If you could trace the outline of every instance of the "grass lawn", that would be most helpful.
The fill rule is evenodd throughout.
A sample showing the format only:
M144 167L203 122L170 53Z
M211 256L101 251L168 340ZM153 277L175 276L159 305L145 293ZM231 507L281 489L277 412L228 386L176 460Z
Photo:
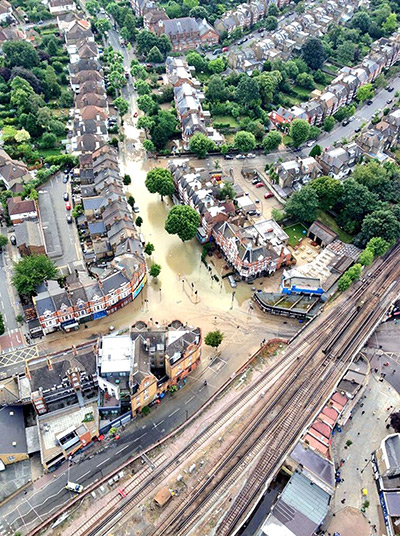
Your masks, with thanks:
M318 208L317 215L317 219L332 229L337 234L339 239L346 243L351 243L353 238L352 236L341 229L336 222L333 217L328 214L324 211Z
M62 147L57 147L59 148L47 149L39 149L39 153L42 158L45 158L49 156L57 156L61 154L63 149Z
M309 98L312 90L298 86L299 85L297 85L292 88L293 90L299 97L301 99L306 102Z
M292 247L294 247L298 245L300 239L301 239L306 237L307 229L303 224L299 223L292 225L283 229L288 235L289 237L288 244Z
M214 123L222 123L233 128L238 128L239 124L237 120L231 116L213 116L213 118L212 118Z

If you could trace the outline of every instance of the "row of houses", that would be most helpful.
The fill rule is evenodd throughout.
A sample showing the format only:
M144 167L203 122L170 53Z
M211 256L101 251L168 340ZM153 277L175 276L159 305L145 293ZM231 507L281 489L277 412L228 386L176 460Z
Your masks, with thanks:
M288 197L293 191L298 190L312 180L322 175L328 175L339 180L343 180L350 175L354 166L363 160L374 159L383 162L392 159L391 149L397 146L399 140L400 118L400 109L394 109L377 123L362 131L352 142L329 149L314 158L309 156L304 158L299 158L279 163L274 167L273 174L277 177L278 183L274 187L283 198Z
M68 264L64 269L65 283L61 285L56 281L47 281L37 289L37 295L33 299L36 316L29 324L32 336L46 334L59 329L66 331L78 329L81 324L109 315L129 303L140 293L147 279L145 262L139 235L134 224L132 210L127 202L120 173L117 151L108 144L107 119L109 113L98 49L88 22L73 15L58 16L59 27L64 36L67 50L70 56L70 81L75 94L75 107L71 114L70 129L70 150L79 157L79 169L74 170L72 181L73 202L80 215L75 219L80 232L83 260Z
M221 145L224 141L223 136L215 129L211 126L211 117L210 112L202 109L202 102L205 97L201 90L201 83L193 76L194 68L188 65L186 59L178 58L168 57L166 61L166 73L168 81L174 88L174 97L175 105L182 132L183 149L188 150L191 137L197 132L204 134L217 145Z
M325 2L308 4L305 13L300 15L295 14L280 24L279 28L261 39L253 41L251 47L238 52L232 50L228 56L229 63L237 72L244 72L250 75L257 69L261 70L264 61L286 60L294 53L299 51L306 41L312 37L322 37L333 24L346 24L351 18L361 2L357 0L347 3L343 0L326 0Z
M281 107L277 110L269 113L269 118L275 126L283 127L290 124L296 118L305 119L312 125L320 125L326 117L334 114L338 109L350 103L355 97L359 88L374 81L384 69L388 69L400 59L400 32L396 32L389 38L382 38L375 42L369 55L365 57L359 65L353 68L345 66L339 71L338 75L322 94L318 91L313 92L314 98L301 106L295 106L289 109Z
M0 422L11 432L5 441L0 441L0 459L7 465L23 461L36 452L40 452L42 465L46 471L53 471L62 463L90 445L94 439L101 439L110 428L127 422L146 406L160 403L171 387L183 385L188 374L197 368L200 362L202 341L200 329L182 324L178 319L165 326L148 326L143 322L137 322L126 334L105 336L92 343L87 343L60 353L27 360L24 373L14 377L1 386L2 405L5 411L1 413ZM31 404L36 418L34 425L25 426L23 408Z
M230 176L223 176L220 172L215 175L191 168L187 162L176 163L170 161L169 168L173 176L176 190L175 202L188 205L195 209L200 214L201 220L197 235L198 240L203 244L214 240L228 264L241 280L250 280L260 276L270 274L284 266L290 265L292 261L292 256L287 246L288 236L274 220L260 220L255 223L251 223L248 218L249 206L255 206L246 194L238 186L234 184ZM234 203L231 199L221 199L221 189L227 182L232 184L237 197Z

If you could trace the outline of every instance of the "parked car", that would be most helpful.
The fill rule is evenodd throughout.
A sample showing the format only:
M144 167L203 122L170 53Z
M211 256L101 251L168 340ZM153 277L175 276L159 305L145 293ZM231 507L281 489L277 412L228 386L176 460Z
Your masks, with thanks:
M229 275L228 278L228 280L232 288L236 288L237 286L237 284L233 276L231 275Z
M346 126L350 123L349 119L346 119L342 121L342 126Z
M68 192L65 192L63 195L64 202L65 201L69 201L69 196Z
M228 52L229 48L229 47L226 46L224 47L220 50L224 53Z
M391 104L393 101L393 99L391 98L386 101L387 104Z
M72 206L71 208L71 205L69 201L65 203L65 206L66 210L69 210L67 211L71 210Z
M388 86L387 85L386 89L388 92L392 92L394 91L394 87Z
M213 55L215 56L216 55L220 54L222 51L222 49L217 49L213 51L212 54Z
M241 160L245 159L247 157L243 156L245 155L240 154L236 155L236 159Z
M226 154L224 157L225 160L233 160L234 158L234 156L229 154Z
M256 188L260 188L265 186L263 182L259 182L256 184L255 185Z
M71 215L67 215L66 219L68 224L72 224L73 223L73 219Z
M17 243L15 235L11 235L10 238L10 240L11 244L15 246Z
M357 127L355 130L355 133L357 133L361 131L361 127Z
M133 210L134 213L139 213L140 211L139 207L136 205L134 205Z
M255 185L259 182L260 182L258 178L257 177L252 180L252 184Z
M255 216L257 213L258 212L254 209L249 210L247 211L247 215L251 216Z
M249 153L247 156L248 159L252 159L256 158L256 155L252 153Z
M272 196L273 198L273 193L271 192L266 193L268 194L264 194L264 198L267 199L271 198Z
M134 118L138 117L138 112L136 112L138 111L134 112L133 116Z
M68 174L67 176L66 174L63 178L63 182L64 184L68 182L69 178Z
M373 100L371 99L370 99L366 101L367 106L368 105L372 105L373 104Z
M314 145L315 141L316 140L311 140L307 143L307 147L312 147Z
M81 493L83 490L84 489L82 485L72 482L68 482L66 486L65 485L65 489L78 493Z

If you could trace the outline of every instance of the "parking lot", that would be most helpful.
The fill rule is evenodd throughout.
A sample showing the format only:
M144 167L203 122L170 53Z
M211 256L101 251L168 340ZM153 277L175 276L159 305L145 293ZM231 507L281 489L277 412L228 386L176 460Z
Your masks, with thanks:
M70 203L71 201L71 186L70 181L63 183L64 173L60 173L55 176L39 190L39 205L48 256L53 259L57 266L61 267L80 259L82 257L76 225L67 223L67 216L71 216L72 210L67 212L64 199L64 193L68 191Z

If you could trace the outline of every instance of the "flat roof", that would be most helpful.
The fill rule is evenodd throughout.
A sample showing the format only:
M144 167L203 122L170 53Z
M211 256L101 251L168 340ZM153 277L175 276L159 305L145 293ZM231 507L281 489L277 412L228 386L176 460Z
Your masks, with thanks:
M335 483L334 472L334 467L332 462L318 454L319 453L306 447L301 442L297 443L290 456L294 460L303 465L303 467L315 475L329 486L334 487Z
M0 413L0 429L4 432L0 434L0 454L10 454L15 453L20 454L27 453L27 443L25 431L25 424L22 406L5 406Z
M101 374L104 374L116 372L130 372L133 354L132 347L132 340L130 335L122 335L118 336L108 335L102 338L101 349L99 353L100 355L100 366Z

